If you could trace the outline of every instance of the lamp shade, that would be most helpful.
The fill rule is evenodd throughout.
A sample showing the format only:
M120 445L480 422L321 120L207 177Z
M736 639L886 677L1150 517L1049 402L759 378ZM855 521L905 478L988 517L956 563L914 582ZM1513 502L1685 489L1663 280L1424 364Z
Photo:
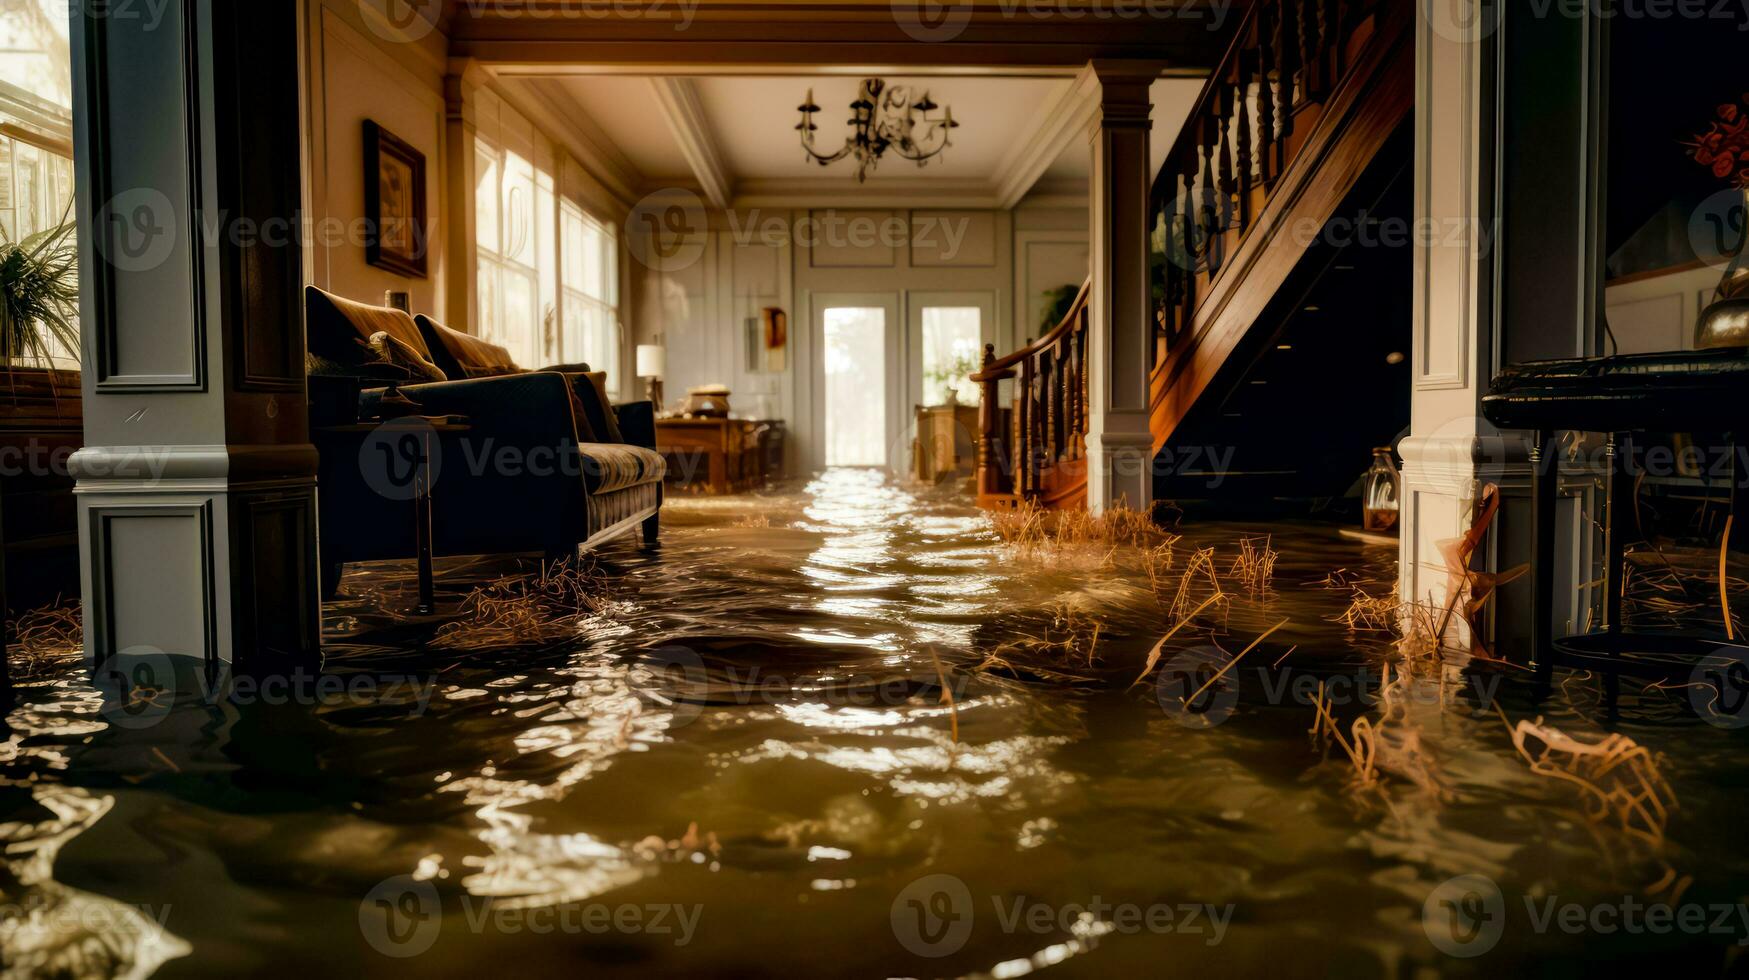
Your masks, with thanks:
M666 362L666 348L660 345L638 345L636 349L636 375L640 377L661 379L665 376Z

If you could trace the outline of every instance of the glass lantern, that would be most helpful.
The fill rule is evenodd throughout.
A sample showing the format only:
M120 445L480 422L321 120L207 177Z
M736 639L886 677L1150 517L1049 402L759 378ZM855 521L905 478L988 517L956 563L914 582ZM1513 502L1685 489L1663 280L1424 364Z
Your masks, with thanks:
M1386 532L1394 530L1398 522L1400 477L1390 446L1374 448L1373 461L1363 480L1363 528L1370 532Z

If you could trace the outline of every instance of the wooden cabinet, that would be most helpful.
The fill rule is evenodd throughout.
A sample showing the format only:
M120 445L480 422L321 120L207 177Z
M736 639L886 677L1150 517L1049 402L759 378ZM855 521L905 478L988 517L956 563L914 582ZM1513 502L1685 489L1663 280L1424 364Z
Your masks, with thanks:
M919 406L915 408L916 435L913 447L913 477L921 482L933 483L945 478L971 477L975 471L978 424L978 406L947 405L943 406Z
M674 488L713 494L744 492L762 487L781 467L783 425L781 421L711 418L668 418L656 420L657 447L667 461L667 485Z

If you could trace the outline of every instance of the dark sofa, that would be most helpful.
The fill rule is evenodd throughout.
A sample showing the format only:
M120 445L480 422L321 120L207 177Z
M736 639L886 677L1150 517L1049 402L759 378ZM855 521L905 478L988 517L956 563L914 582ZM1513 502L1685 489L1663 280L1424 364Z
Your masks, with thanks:
M514 366L503 349L391 308L358 305L309 286L306 292L307 337L313 364L325 373L356 372L364 388L359 399L361 419L376 416L384 395L381 360L366 345L374 334L387 333L427 361L416 369L458 379L401 384L399 391L419 405L419 416L464 416L464 430L434 435L431 471L432 553L442 556L533 552L552 557L571 555L641 527L647 543L656 542L665 467L655 448L654 406L648 402L608 405L601 378L582 365L528 372ZM391 450L383 432L367 426L318 428L313 434L321 454L318 495L324 588L330 595L346 562L415 557L413 509L406 493L385 484L383 455Z

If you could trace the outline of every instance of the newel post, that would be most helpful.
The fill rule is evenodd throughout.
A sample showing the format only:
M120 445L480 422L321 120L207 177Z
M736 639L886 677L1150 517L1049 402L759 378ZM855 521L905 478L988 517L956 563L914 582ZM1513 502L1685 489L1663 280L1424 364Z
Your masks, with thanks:
M999 466L1000 412L998 398L999 379L986 373L980 382L981 398L979 410L980 434L977 462L977 492L981 498L1001 494ZM982 371L989 372L995 360L994 344L986 344L982 361Z
M1088 508L1096 513L1121 505L1145 511L1152 502L1151 460L1153 444L1149 421L1149 379L1155 359L1154 320L1149 275L1150 190L1152 181L1149 153L1150 114L1149 85L1159 73L1158 64L1096 61L1092 64L1101 88L1097 124L1092 134L1090 208L1091 281L1088 334Z

